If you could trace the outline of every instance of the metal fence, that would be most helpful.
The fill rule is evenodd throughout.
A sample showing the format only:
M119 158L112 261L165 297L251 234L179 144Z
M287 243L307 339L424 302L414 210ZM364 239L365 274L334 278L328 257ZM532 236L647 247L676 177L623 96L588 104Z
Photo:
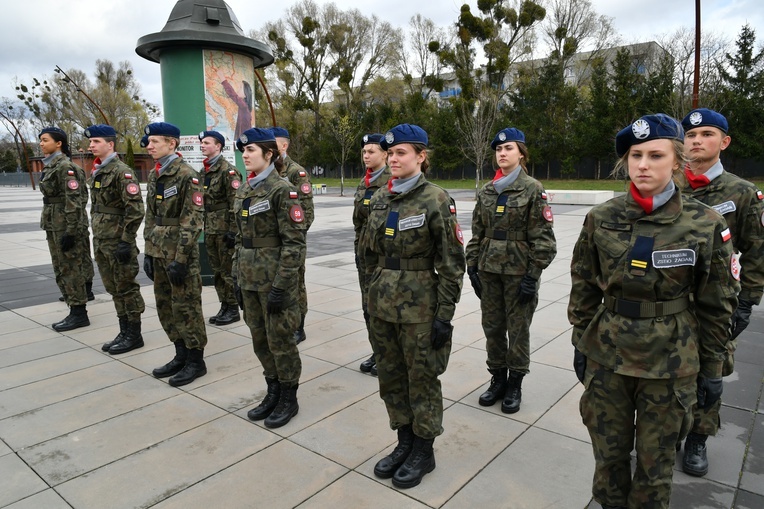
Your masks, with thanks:
M24 172L20 173L0 173L0 186L15 187L31 187L29 173ZM38 185L41 174L40 172L31 172L36 186Z

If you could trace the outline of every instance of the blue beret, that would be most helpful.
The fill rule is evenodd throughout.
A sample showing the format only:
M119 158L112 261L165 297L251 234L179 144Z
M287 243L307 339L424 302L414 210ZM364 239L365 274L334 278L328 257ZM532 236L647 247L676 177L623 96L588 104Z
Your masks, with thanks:
M691 111L682 121L682 125L685 131L688 131L695 128L703 126L710 126L718 128L726 134L728 131L728 123L726 118L721 114L715 111L705 108L701 108Z
M87 138L99 138L116 137L117 133L113 127L105 124L95 124L97 125L92 125L84 130L84 136Z
M647 115L642 117L620 131L616 134L615 146L618 157L621 157L628 152L631 146L657 139L671 139L681 141L684 139L684 131L681 125L674 118L662 113L658 113L653 115Z
M380 142L381 147L385 150L393 146L404 143L417 143L427 145L428 143L428 137L426 132L419 126L411 124L401 124L394 127L388 131Z
M145 148L147 147L149 142L148 137L148 135L144 135L140 140L139 145L141 146L139 147Z
M164 136L178 138L180 137L180 129L176 126L172 124L164 122L155 122L157 123L152 123L146 126L144 130L144 133L149 136Z
M225 144L225 139L224 135L216 131L201 131L198 136L200 141L206 137L210 137L215 138L224 148Z
M288 130L284 128L280 127L273 127L269 129L272 131L274 137L280 137L290 139L290 136Z
M66 133L61 129L57 127L51 126L42 129L38 135L38 138L47 133L50 134L56 134L60 136L63 136L66 140L67 136Z
M514 128L504 128L498 132L491 143L491 147L494 151L500 145L504 143L511 142L520 142L525 143L525 136L523 132L518 129Z
M376 133L371 134L366 134L362 137L361 148L368 144L380 144L384 137L382 134Z
M243 132L236 142L236 147L240 152L244 152L244 146L258 142L275 142L275 137L271 129L251 128Z

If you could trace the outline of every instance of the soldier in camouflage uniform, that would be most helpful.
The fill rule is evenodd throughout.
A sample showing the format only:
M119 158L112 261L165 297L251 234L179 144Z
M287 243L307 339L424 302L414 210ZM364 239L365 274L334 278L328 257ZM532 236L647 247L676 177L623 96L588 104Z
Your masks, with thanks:
M691 111L681 122L685 130L685 155L691 160L685 170L685 180L684 193L712 207L724 216L732 236L734 270L733 274L740 282L741 290L738 296L738 306L732 318L732 331L723 376L731 374L734 368L734 353L738 337L749 324L752 307L760 303L764 286L764 219L762 203L764 196L753 184L725 171L720 160L720 154L731 142L726 118L717 112L703 108ZM708 470L706 440L709 435L715 435L719 429L721 399L714 406L704 410L695 407L693 429L686 439L682 470L690 475L703 476Z
M283 163L279 157L275 139L271 130L252 128L245 131L237 142L246 168L250 173L237 192L235 203L235 211L238 230L233 269L235 290L251 333L254 351L263 367L267 390L264 400L248 412L248 418L254 421L263 420L266 427L277 428L286 424L298 413L299 407L296 396L301 372L301 361L293 333L299 321L298 287L296 275L305 256L305 218L296 189L278 175Z
M236 224L233 213L233 208L236 191L240 185L240 175L236 167L230 164L222 154L225 143L225 137L217 131L204 131L199 134L202 154L206 156L203 162L205 216L204 239L211 268L214 274L215 289L221 305L219 312L208 320L210 324L225 325L241 320L237 304L233 291L232 268L233 249L235 244Z
M112 296L117 313L120 329L116 338L103 344L101 349L113 355L124 353L144 346L141 330L141 315L146 308L136 278L139 270L136 237L145 213L144 205L139 183L128 166L121 161L115 151L116 133L113 127L106 125L94 125L87 128L84 133L90 140L89 149L96 159L89 180L91 192L91 210L96 262L106 291Z
M85 281L85 289L88 301L93 301L95 297L92 290L94 275L94 271L93 260L91 254L91 246L89 230L90 224L87 213L82 215L82 221L81 228L86 234L80 237L82 244L81 250L83 257L79 262L81 265L82 274ZM87 184L80 187L82 204L83 208L87 207L89 199L88 188ZM58 301L65 302L66 300L65 295L61 295ZM83 169L77 166L83 173L83 178L87 179Z
M370 317L370 336L376 356L381 397L385 403L391 428L397 431L398 443L394 450L375 464L374 473L379 478L391 478L395 487L408 488L418 485L424 476L435 468L433 442L442 432L443 403L439 375L445 372L451 350L452 320L460 295L465 266L462 232L457 222L454 202L445 190L427 181L424 174L429 165L426 149L428 138L426 132L416 125L400 124L386 133L380 145L387 151L392 177L386 188L381 188L372 196L364 243L367 269L370 273L367 304Z
M207 373L203 355L207 339L201 304L201 280L198 241L202 231L204 218L204 195L198 172L184 162L175 151L179 144L180 130L172 124L161 122L149 124L145 129L149 142L147 150L156 162L155 171L151 172L147 188L147 201L144 231L145 243L144 271L154 283L154 293L160 323L175 347L175 356L170 362L152 371L156 378L170 377L169 385L178 386L188 384Z
M524 133L516 128L505 128L498 132L491 144L496 153L498 169L493 180L480 188L472 220L472 237L466 248L467 272L476 295L481 299L482 325L486 337L487 365L492 377L489 389L479 397L479 405L491 406L503 398L501 409L503 413L516 413L520 408L522 378L529 373L530 359L530 326L538 301L538 281L542 272L556 256L556 243L553 231L553 214L547 202L547 195L539 182L527 175L526 164L528 157Z
M574 370L585 387L580 403L581 416L590 433L595 459L593 497L605 508L669 508L676 443L690 430L693 403L708 408L719 400L722 390L722 369L727 350L729 319L736 305L738 286L730 271L732 248L730 232L721 216L714 210L682 194L671 179L683 165L683 130L677 121L663 114L644 116L616 135L616 152L620 158L615 171L626 169L632 182L630 192L593 208L587 215L571 261L572 286L567 316L573 326ZM630 455L636 443L637 460L632 479Z
M70 152L66 133L58 127L46 127L39 134L40 145L43 155L44 170L39 184L44 203L40 226L46 233L46 237L52 261L56 282L70 309L69 315L61 321L53 324L55 330L62 332L90 325L86 309L87 296L86 287L86 272L84 262L91 257L85 254L85 242L83 237L88 237L86 203L82 198L82 189L85 185L85 172L69 160Z
M369 212L369 205L373 194L378 189L386 186L391 176L390 170L386 163L387 153L381 148L380 143L383 138L382 134L365 134L362 139L362 157L367 172L357 187L354 197L353 222L355 231L354 247L356 267L358 271L362 300L362 308L367 330L370 330L370 320L367 307L368 285L364 254L365 248L363 243ZM374 352L370 357L360 364L360 371L377 376L376 362Z
M288 180L297 190L301 205L305 213L305 233L307 233L314 219L314 207L312 191L312 186L308 172L300 165L290 158L287 153L290 143L290 136L286 128L274 127L270 129L275 137L284 164L280 174ZM299 325L294 334L298 344L306 339L304 328L305 318L308 310L307 295L305 284L305 260L303 260L299 272L299 288L300 320Z

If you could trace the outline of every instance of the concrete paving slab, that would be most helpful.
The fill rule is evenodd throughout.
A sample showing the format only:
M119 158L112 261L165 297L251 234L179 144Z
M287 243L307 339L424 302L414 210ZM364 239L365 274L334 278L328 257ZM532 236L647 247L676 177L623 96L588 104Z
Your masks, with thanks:
M67 373L109 361L101 353L87 348L83 348L61 354L55 357L47 357L8 367L2 369L3 375L0 379L0 391Z
M439 377L442 385L443 397L456 401L462 400L479 387L486 388L491 376L487 371L485 351L470 347L462 347L458 345L451 351L447 371Z
M322 321L308 325L306 321L305 330L308 339L299 346L305 348L312 346L351 334L356 332L365 330L365 325L363 321L350 320L345 317L332 317Z
M0 477L0 508L18 501L44 490L48 487L40 478L24 461L14 454L8 454L0 457L0 471L4 473Z
M591 440L587 429L580 416L579 407L580 398L584 390L583 384L577 383L536 422L536 427L568 437L574 438L583 442L591 444Z
M62 337L59 333L51 329L39 327L39 324L35 324L34 328L26 330L0 335L0 351L22 345L26 345L37 342Z
M573 356L574 348L571 342L571 335L568 330L531 353L534 362L573 371Z
M734 372L723 379L723 404L734 407L749 410L756 410L761 396L758 384L764 377L764 365L752 364L743 361L741 357L737 356Z
M208 384L198 387L192 387L188 389L190 393L229 412L234 412L256 406L266 396L266 386L260 364L252 353L252 368Z
M479 310L459 317L451 321L454 328L453 337L452 339L453 343L465 346L471 346L485 350L485 336L482 328L481 315Z
M351 471L306 501L296 507L299 509L324 509L329 507L342 508L361 508L372 507L376 509L425 509L429 507L408 497L406 493L391 490L355 472Z
M59 337L5 349L0 357L0 369L9 366L21 364L34 360L55 356L59 354L79 349L84 348L82 344L69 338Z
M737 509L761 509L764 505L764 496L748 492L743 490L738 490L734 507Z
M49 509L71 509L71 506L57 493L52 489L47 489L47 490L37 493L5 507L5 509L38 509L42 508Z
M670 508L675 509L683 509L687 508L700 509L706 509L729 508L733 507L733 501L735 494L735 488L715 482L709 479L692 477L684 474L675 472L674 475Z
M312 357L340 365L346 365L352 369L357 369L361 361L369 357L372 352L371 346L368 337L368 333L365 326L362 329L333 340L318 344L312 344L309 340L300 345L301 355Z
M743 466L739 487L743 490L759 495L764 496L764 414L758 413L755 417L754 423L748 449Z

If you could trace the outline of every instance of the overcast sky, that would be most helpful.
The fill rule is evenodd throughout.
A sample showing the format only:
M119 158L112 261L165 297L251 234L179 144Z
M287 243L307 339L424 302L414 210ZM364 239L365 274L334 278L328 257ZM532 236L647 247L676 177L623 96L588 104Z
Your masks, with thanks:
M132 64L145 98L161 107L161 93L159 64L144 60L134 52L137 38L162 30L176 0L12 0L4 1L0 21L0 46L2 50L2 63L0 67L0 97L15 97L13 86L14 76L28 83L31 77L51 76L56 65L66 69L77 68L92 76L96 58L108 59L114 62L129 60ZM591 0L596 13L614 17L614 25L625 42L648 41L682 26L693 27L695 0ZM360 3L356 0L334 0L340 9L359 8L367 15L374 14L396 26L406 27L411 16L418 13L445 27L455 22L464 0L433 0L422 2L407 0L389 0ZM764 9L762 0L702 0L702 21L704 30L714 30L734 41L743 25L748 22L757 32L757 46L761 47L764 40ZM279 8L271 7L277 3L261 0L228 0L245 33L281 16L294 1L284 0ZM475 13L476 0L468 0ZM328 0L316 0L320 5Z

